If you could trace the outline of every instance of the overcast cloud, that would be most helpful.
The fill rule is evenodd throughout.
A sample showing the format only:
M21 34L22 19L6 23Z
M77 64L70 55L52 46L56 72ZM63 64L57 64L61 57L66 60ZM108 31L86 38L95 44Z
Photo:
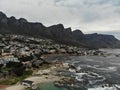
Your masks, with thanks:
M102 31L109 32L120 32L120 0L0 0L0 10L7 14L7 16L14 16L18 18L23 17L27 19L28 21L41 22L45 25L48 26L55 24L61 23L65 25L65 27L72 27L73 31L75 29L80 29L84 32L86 33L97 32L104 32Z

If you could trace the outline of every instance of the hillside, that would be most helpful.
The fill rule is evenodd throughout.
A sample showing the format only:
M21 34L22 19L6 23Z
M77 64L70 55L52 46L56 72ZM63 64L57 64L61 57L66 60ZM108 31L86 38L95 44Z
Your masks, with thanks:
M48 38L53 40L59 43L62 43L71 45L75 45L83 47L98 48L115 48L120 46L120 41L113 36L111 35L104 35L95 33L93 34L85 34L81 32L83 31L79 30L73 30L72 32L71 28L64 28L63 24L59 24L48 27L45 26L41 23L37 23L29 22L25 19L24 18L16 19L14 16L8 17L2 12L0 12L0 33L3 34L14 34L25 35L37 37Z

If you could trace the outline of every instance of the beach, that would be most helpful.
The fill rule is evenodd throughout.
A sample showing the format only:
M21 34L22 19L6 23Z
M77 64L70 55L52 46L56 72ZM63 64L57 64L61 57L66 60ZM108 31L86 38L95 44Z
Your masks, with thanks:
M42 83L46 83L58 81L62 79L63 78L65 77L61 76L57 76L56 73L59 68L60 70L60 68L55 66L51 66L50 68L43 70L39 70L36 72L31 76L23 80L33 81L33 86L36 86L36 88L38 84ZM22 85L19 83L18 84L11 86L7 87L6 90L25 90L26 87Z
M22 85L18 84L19 85L14 85L6 88L6 90L24 90L24 87Z

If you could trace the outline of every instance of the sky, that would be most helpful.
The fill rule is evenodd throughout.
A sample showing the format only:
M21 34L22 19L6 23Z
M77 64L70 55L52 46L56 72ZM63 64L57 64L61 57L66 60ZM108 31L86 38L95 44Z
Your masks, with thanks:
M120 0L0 0L0 11L4 12L7 16L15 16L16 18L20 18L22 17L27 19L28 21L33 22L40 22L44 24L46 26L50 26L56 24L63 23L66 28L71 26L72 30L79 29L83 31L85 33L92 33L96 32L100 33L111 34L115 35L116 37L120 39Z

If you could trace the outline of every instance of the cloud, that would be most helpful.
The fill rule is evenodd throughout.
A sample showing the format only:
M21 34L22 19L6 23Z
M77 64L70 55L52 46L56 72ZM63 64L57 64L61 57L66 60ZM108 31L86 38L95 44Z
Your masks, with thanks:
M27 19L29 20L27 21L41 22L47 26L48 26L59 23L63 23L65 26L66 27L71 27L74 29L80 29L84 32L87 33L101 31L119 31L120 29L120 0L11 0L0 0L0 10L4 12L9 16L15 16L18 18L23 17Z
M57 6L64 7L68 8L68 10L73 10L75 15L76 13L78 17L80 22L79 22L81 25L82 26L77 28L82 28L85 33L91 33L96 32L105 34L109 33L107 34L112 34L116 36L116 37L120 39L120 33L119 35L120 31L119 32L120 28L120 19L119 21L120 15L120 0L58 0L56 3ZM74 28L76 28L75 26Z

